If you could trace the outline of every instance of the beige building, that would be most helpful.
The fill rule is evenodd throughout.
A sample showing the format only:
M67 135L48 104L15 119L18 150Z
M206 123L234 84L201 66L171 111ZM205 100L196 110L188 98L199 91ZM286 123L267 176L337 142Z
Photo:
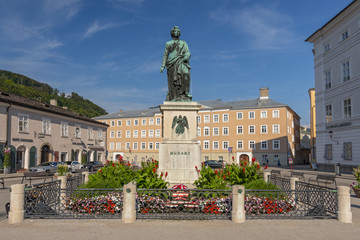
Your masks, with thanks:
M232 162L233 157L237 163L241 159L250 159L255 158L263 164L276 165L287 165L289 156L296 161L300 153L300 118L289 106L275 101L269 98L269 88L261 88L260 97L256 99L239 101L223 102L221 100L199 101L202 106L197 116L197 134L202 150L202 160L214 159ZM97 120L109 125L107 137L109 155L108 159L114 160L121 156L130 161L138 162L150 158L158 159L159 144L162 140L162 115L158 106L149 109L136 111L121 111L95 118Z
M104 161L106 152L106 135L107 125L60 107L56 106L56 101L52 100L50 105L35 101L12 94L0 92L0 121L2 127L0 133L0 166L2 169L3 151L4 146L10 147L11 151L11 170L14 171L31 167L47 161L65 161L76 160L80 161L83 153L89 161L97 160Z

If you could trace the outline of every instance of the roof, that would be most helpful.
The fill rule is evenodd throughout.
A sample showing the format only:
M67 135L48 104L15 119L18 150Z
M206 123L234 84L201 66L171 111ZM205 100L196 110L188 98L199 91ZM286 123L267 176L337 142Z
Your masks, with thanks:
M209 110L226 109L236 110L247 109L253 109L281 107L287 107L298 116L288 105L275 101L271 99L264 99L256 98L258 99L245 100L222 102L221 99L201 101L197 102L202 105L202 109L199 111L209 109ZM124 118L147 117L152 117L156 114L161 114L160 107L156 106L157 107L152 107L148 109L142 110L123 111L112 113L94 118L95 120L116 119Z
M89 118L80 114L61 107L48 104L33 100L23 97L10 93L0 91L0 102L8 103L8 104L20 106L32 109L49 113L51 113L68 117L88 122L106 127L109 125L102 123L101 123L91 118Z
M309 39L313 37L314 35L320 31L321 31L329 24L340 15L345 11L358 0L355 0L352 2L341 11L335 16L324 25L316 31L310 36L305 40L306 42L310 40Z

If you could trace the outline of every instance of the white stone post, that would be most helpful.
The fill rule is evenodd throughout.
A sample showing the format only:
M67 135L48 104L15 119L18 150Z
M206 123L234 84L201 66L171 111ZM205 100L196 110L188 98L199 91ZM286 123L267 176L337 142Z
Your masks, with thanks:
M338 186L337 189L338 204L337 219L339 222L348 223L352 223L351 201L350 198L350 188L346 186Z
M24 207L25 197L25 184L14 184L16 185L11 185L10 202L10 208L8 222L10 224L20 223L24 221L24 217L25 211Z
M299 179L298 177L290 177L290 188L292 197L295 201L296 195L295 191L296 189L296 182L300 180Z
M83 173L82 171L82 175L84 175L84 184L86 184L89 180L89 172L88 171L84 171Z
M65 176L57 176L57 179L61 181L60 184L60 189L61 187L60 194L60 207L61 209L65 208L66 200L66 191L67 177Z
M267 183L268 183L269 179L270 174L271 176L270 172L263 172L264 181Z
M232 210L231 215L232 213L232 221L235 223L244 223L245 221L245 187L241 185L233 185L232 188L232 198L233 196L232 203Z
M122 221L125 223L134 223L136 220L136 212L135 208L136 204L136 194L137 188L136 190L136 185L132 183L130 183L123 186L123 204L122 217Z

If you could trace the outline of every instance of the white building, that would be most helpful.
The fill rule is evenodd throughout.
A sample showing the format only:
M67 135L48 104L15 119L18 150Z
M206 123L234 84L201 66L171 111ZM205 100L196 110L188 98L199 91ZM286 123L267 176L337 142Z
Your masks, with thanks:
M353 167L360 165L360 1L355 0L318 30L311 35L306 41L313 44L315 78L316 124L316 160L318 167L323 168L334 169L334 164L340 163L344 171L351 171Z

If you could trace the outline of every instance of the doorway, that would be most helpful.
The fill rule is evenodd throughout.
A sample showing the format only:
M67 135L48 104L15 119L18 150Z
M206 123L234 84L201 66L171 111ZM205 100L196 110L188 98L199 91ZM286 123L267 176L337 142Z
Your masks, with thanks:
M45 162L49 162L50 148L48 145L44 145L41 149L41 163Z

